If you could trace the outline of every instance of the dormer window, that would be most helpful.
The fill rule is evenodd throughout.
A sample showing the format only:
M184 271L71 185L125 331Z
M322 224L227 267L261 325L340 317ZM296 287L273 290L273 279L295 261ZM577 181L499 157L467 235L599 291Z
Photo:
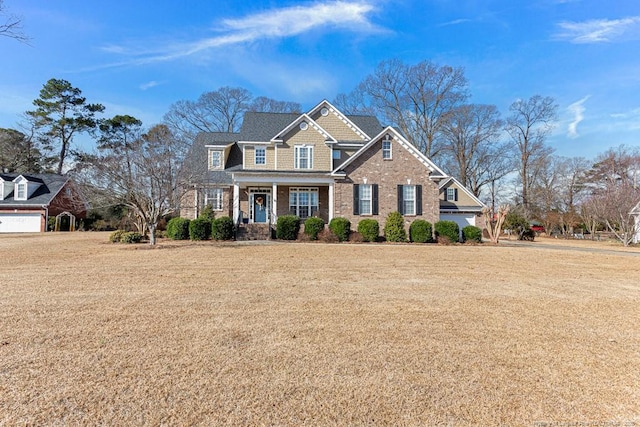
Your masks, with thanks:
M15 200L27 200L27 183L25 182L20 182L22 183L17 183L15 186Z
M218 150L210 150L209 153L209 169L211 170L218 169L222 169L222 152Z

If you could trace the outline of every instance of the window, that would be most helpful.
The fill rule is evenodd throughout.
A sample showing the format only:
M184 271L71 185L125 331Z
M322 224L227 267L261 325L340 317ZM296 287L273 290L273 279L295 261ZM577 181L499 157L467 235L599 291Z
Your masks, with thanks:
M422 185L398 185L398 211L404 215L422 215Z
M259 147L255 148L255 164L258 165L265 165L266 163L266 148L262 147Z
M404 185L403 188L403 211L405 215L416 215L416 200L415 196L416 196L415 186L411 185Z
M316 214L318 210L319 203L318 202L318 188L290 188L289 193L289 210L292 215L295 215L302 219L307 218Z
M388 159L392 159L392 150L391 141L389 140L383 140L382 143L382 155L383 159L387 160Z
M340 150L336 150L334 149L332 153L332 158L335 160L340 160L341 158L341 152Z
M222 152L220 151L214 150L210 150L210 169L221 169L222 167Z
M205 205L210 205L214 211L221 211L223 208L223 189L219 188L212 188L207 190L205 196Z
M353 189L353 215L378 215L378 184L354 184Z
M295 151L294 154L295 169L313 169L313 146L294 146Z
M446 191L446 201L457 201L458 197L457 196L457 189L453 188L447 188Z
M27 184L25 183L19 183L17 184L16 185L16 194L15 199L18 200L26 200L27 198Z

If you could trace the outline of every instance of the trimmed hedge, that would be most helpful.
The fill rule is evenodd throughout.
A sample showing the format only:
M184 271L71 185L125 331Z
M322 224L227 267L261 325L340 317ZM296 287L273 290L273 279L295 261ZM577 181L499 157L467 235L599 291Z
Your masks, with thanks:
M482 242L482 231L479 227L468 225L462 229L463 240L470 242L478 242L478 243Z
M300 218L294 215L284 215L278 217L276 227L276 238L283 240L296 240L300 229Z
M453 221L442 220L435 223L434 229L435 231L436 237L443 237L448 239L452 243L458 242L460 237L459 232L459 227L457 223Z
M226 216L222 216L213 220L211 234L213 239L218 240L232 240L234 237L234 225L233 221L230 217Z
M167 223L167 227L166 231L167 237L173 240L189 240L189 226L190 220L186 218L177 217L172 219Z
M112 232L109 237L109 241L113 243L118 243L120 242L122 237L126 232L125 230L117 230L113 232Z
M336 217L331 220L329 224L329 228L337 237L340 242L343 242L349 239L350 230L351 224L349 220L345 218L341 217Z
M410 238L411 242L420 243L426 243L432 241L432 224L426 220L418 219L411 223L410 228Z
M385 224L384 231L384 235L387 241L392 242L407 242L407 236L406 231L404 227L404 218L400 212L395 211L390 213L387 217Z
M318 234L324 229L325 223L323 219L316 217L310 217L305 220L304 225L304 233L312 240L318 240Z
M210 238L211 234L211 228L212 224L210 220L206 218L198 218L189 222L189 239L196 241L206 240Z
M122 234L120 241L122 243L132 244L135 243L140 243L142 239L143 236L139 233L135 232L126 232Z
M371 219L364 219L359 222L357 227L357 231L361 234L365 242L375 242L379 236L379 224L377 220Z

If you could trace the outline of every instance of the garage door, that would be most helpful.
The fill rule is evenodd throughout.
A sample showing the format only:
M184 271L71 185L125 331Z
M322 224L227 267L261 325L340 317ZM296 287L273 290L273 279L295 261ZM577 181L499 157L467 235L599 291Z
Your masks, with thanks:
M475 219L475 214L454 213L450 213L446 214L441 212L440 216L440 220L444 220L453 221L457 223L461 234L463 228L469 225L476 226Z
M41 215L38 213L0 213L0 233L23 232L41 232Z

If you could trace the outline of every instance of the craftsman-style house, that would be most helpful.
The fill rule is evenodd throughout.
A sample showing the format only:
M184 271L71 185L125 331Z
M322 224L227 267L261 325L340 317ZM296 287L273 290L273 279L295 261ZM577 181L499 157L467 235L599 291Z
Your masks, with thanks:
M388 214L397 210L405 216L407 228L413 220L420 218L435 223L444 215L462 225L479 225L482 203L413 146L395 128L382 126L373 116L345 115L327 101L323 101L307 112L300 114L247 112L239 133L200 133L194 142L191 155L208 164L205 178L193 186L183 199L181 216L194 219L206 204L222 215L231 216L237 224L262 224L267 230L274 225L279 215L294 214L303 219L312 216L319 216L327 222L336 217L344 217L350 220L354 229L362 218L377 219L382 227Z

